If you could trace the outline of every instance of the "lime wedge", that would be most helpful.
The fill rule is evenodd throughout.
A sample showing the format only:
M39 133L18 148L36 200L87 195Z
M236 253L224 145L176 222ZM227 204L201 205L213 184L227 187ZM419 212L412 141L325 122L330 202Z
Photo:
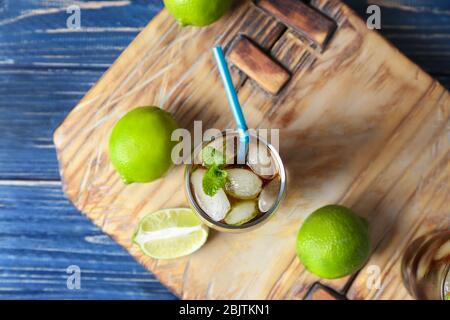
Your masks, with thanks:
M206 241L208 235L208 231L207 227L203 225L199 219L191 209L183 208L178 208L174 209L164 209L145 215L140 222L137 230L133 238L133 243L137 244L144 253L152 258L161 259L172 259L191 254L200 248Z

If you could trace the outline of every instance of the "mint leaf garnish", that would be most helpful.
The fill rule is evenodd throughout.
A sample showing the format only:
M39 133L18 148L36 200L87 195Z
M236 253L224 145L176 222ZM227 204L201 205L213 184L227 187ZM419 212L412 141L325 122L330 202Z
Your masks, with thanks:
M224 154L220 151L212 147L207 147L202 150L202 154L203 162L204 166L208 168L214 166L214 165L218 167L222 166L226 163Z
M202 182L203 190L207 195L211 197L215 195L221 188L225 187L228 175L226 171L221 169L216 165L212 165L207 171L204 176Z

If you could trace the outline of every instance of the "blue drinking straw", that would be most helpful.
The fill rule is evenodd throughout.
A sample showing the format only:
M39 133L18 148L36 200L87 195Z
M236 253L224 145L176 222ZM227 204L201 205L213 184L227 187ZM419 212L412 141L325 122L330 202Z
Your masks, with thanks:
M213 48L214 57L217 63L218 67L225 89L227 96L234 118L236 122L240 139L238 150L238 164L245 164L249 141L248 129L242 110L241 106L238 99L236 91L234 87L225 57L221 46L219 45Z

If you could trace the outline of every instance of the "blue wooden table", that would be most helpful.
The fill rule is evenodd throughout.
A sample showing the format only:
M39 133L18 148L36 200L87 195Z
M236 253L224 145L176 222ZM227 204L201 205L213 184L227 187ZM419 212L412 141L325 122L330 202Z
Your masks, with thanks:
M104 1L40 0L0 0L0 298L63 299L170 299L176 298L149 273L139 265L123 250L71 206L62 193L52 136L53 131L72 108L148 22L163 6L161 0L114 0ZM366 17L367 4L380 4L382 11L382 28L380 32L409 57L450 89L450 0L346 0L362 17ZM81 30L68 30L65 23L69 15L65 9L75 3L81 8ZM67 268L73 265L81 268L81 289L67 289Z

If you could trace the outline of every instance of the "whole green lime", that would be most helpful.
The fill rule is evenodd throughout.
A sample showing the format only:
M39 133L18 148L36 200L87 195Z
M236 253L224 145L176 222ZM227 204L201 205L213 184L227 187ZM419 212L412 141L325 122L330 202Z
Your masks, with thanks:
M172 165L171 152L176 142L171 141L172 132L179 127L178 126L172 115L157 107L139 107L129 112L119 120L113 129L109 141L109 156L112 163L126 184L138 182L150 182L159 178L165 174Z
M164 4L168 10L182 26L206 26L212 24L223 16L231 7L233 0L164 0Z
M347 208L337 205L328 205L317 210L308 217L303 224L298 233L296 249L298 257L308 270L322 278L331 279L339 278L353 273L360 269L365 263L370 255L371 247L368 227L368 223L364 218L360 217Z

